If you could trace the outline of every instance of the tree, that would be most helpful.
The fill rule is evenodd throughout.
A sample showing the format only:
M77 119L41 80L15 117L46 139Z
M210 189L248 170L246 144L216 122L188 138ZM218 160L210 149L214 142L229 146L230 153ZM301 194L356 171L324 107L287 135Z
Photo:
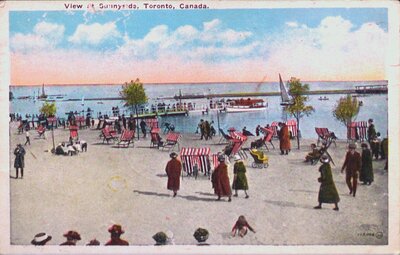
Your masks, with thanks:
M124 82L126 83L122 86L122 90L120 92L120 96L124 99L125 103L125 106L127 106L131 108L131 110L135 112L137 121L136 125L137 129L138 138L139 140L139 133L138 112L138 107L143 104L145 104L148 100L143 85L140 81L138 77L134 82L132 79L130 83Z
M300 119L304 116L308 116L315 111L313 107L305 104L309 99L309 97L304 95L309 91L309 84L302 84L298 78L292 77L289 83L289 93L293 99L293 104L286 107L285 111L292 115L296 119L297 123L297 132L298 130L297 141L298 149L300 149L300 142L299 138L300 132Z
M57 110L56 105L55 103L44 102L41 108L39 109L40 113L41 113L47 117L54 117L56 113Z
M353 122L357 116L359 112L359 103L357 99L358 98L352 98L350 94L345 97L341 97L338 101L333 111L333 115L336 119L347 127L351 124L352 120Z

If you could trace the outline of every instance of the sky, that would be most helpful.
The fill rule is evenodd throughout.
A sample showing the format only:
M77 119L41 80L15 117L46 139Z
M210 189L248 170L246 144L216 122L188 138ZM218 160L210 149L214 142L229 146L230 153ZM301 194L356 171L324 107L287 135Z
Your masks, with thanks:
M324 8L286 9L229 9L183 10L87 11L11 11L9 20L11 77L11 85L64 84L103 84L114 83L118 84L138 78L145 83L241 82L277 81L279 73L288 80L293 76L305 81L330 80L385 80L385 60L387 56L388 27L387 8Z

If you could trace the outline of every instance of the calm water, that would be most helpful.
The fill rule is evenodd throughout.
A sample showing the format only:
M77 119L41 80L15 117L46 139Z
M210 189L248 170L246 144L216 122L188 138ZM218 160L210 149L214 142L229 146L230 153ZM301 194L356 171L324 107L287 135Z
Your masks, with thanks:
M146 92L149 98L149 103L154 103L159 96L173 96L181 90L182 94L190 94L242 92L279 92L279 83L266 83L260 84L237 83L231 84L220 83L218 84L185 84L145 85ZM330 100L323 101L317 100L321 95L309 96L308 105L312 105L316 111L308 117L303 117L300 121L300 129L304 138L316 138L314 127L327 127L334 132L341 138L346 138L346 128L332 116L332 111L339 98L346 95L326 95ZM245 125L252 133L258 124L264 125L276 121L281 121L284 117L280 103L280 97L263 97L268 103L268 109L264 112L230 113L219 113L220 127L224 129L231 127L242 129ZM376 129L385 137L388 125L388 116L387 95L372 95L358 98L363 102L357 120L362 121L374 118ZM45 86L46 95L59 94L66 95L65 98L82 98L117 97L122 86L108 86L104 85L88 86ZM82 111L90 107L95 113L99 112L111 114L112 107L117 106L128 115L128 109L123 107L123 101L103 101L102 105L95 101L84 101L83 107L80 101L68 102L56 101L58 117L66 117L65 113L71 111ZM173 123L179 132L195 132L198 121L202 118L214 121L217 129L217 117L216 112L206 116L199 113L193 113L186 117L181 116L160 118L160 123L167 122ZM24 114L37 114L43 102L39 101L14 99L10 104L10 112ZM350 89L357 85L380 84L386 84L382 82L309 82L310 90L331 89ZM9 87L15 97L37 95L39 87ZM197 106L207 104L207 100L193 100ZM164 101L168 103L176 103L176 101Z

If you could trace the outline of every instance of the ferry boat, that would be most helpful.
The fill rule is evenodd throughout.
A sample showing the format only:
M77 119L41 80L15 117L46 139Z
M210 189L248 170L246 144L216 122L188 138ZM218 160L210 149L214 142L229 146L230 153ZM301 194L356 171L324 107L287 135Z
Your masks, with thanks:
M321 95L318 100L322 101L329 100L329 98L325 96L322 97Z
M228 100L224 108L224 111L228 113L231 112L245 112L262 111L266 109L267 109L267 105L263 99L252 99L250 98L244 99L240 99Z

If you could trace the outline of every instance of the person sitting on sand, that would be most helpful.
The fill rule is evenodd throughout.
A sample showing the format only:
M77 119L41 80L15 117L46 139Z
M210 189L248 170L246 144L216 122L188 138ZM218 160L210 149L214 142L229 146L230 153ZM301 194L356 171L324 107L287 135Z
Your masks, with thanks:
M63 236L67 238L67 241L59 245L64 246L75 246L77 241L81 240L80 234L78 232L74 231L68 231L68 232L63 235Z
M121 225L114 224L114 225L109 228L108 231L111 235L111 239L105 244L106 246L113 245L128 246L129 244L128 242L120 238L120 237L124 232L122 229Z
M318 150L316 144L312 143L310 146L311 150L312 151L308 153L305 158L305 162L309 162L313 163L315 160L319 160L318 159L321 155L320 150Z
M231 233L234 238L237 232L240 237L244 237L247 234L248 230L253 231L251 232L256 233L256 231L249 225L247 221L243 215L241 215L236 222L232 229Z

